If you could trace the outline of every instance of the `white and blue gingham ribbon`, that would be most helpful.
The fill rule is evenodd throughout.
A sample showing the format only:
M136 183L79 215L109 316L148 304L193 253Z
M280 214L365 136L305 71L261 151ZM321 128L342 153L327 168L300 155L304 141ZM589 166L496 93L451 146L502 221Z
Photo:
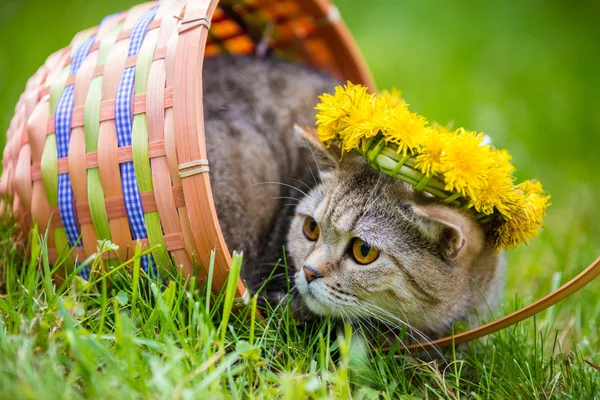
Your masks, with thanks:
M89 266L86 266L80 270L78 274L81 278L87 281L89 281L90 277L90 273L91 271ZM79 263L78 264L79 266Z
M83 243L79 240L80 234L74 204L72 187L69 172L59 174L58 179L58 205L61 218L70 246L82 247ZM57 158L63 158L68 157L68 152L71 135L71 123L74 99L74 83L65 87L57 106L54 116L55 130L57 153ZM75 75L80 68L83 62L89 53L96 39L96 35L92 35L77 47L71 61L69 71L70 75ZM89 266L78 273L85 279L89 279ZM101 25L115 14L106 17L101 21Z
M79 239L80 234L75 211L72 187L69 172L59 174L58 179L58 203L60 215L71 247L81 247L82 243ZM57 155L59 159L68 157L68 152L71 133L71 122L74 98L74 85L72 84L65 88L58 103L54 116ZM93 35L78 46L74 53L70 67L70 75L75 75L89 52L95 40L95 35Z
M124 69L117 93L115 108L115 121L119 147L132 146L132 107L135 76L135 66ZM147 234L142 204L133 162L129 161L120 164L120 168L125 207L134 239L142 239L147 238ZM155 7L145 12L136 23L131 34L128 55L133 56L139 52L147 29L158 9ZM154 263L149 255L142 258L142 267L147 270L149 262Z

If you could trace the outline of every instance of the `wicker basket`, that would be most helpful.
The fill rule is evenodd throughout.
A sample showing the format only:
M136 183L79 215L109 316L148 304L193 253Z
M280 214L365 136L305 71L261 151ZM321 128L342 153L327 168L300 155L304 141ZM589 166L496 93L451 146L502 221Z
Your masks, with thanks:
M369 74L336 8L326 0L275 0L229 1L207 0L165 0L142 4L122 13L105 18L99 26L77 34L70 45L50 56L42 67L30 78L18 104L7 134L0 191L8 200L6 207L16 218L22 234L28 232L33 222L43 230L47 227L50 263L67 256L66 264L70 269L98 250L98 240L108 239L119 246L118 254L105 253L106 264L131 258L136 241L157 249L142 259L143 264L182 268L185 274L193 274L195 263L200 269L200 278L206 277L211 251L215 251L213 289L219 290L225 282L231 259L220 229L212 197L203 126L202 77L203 58L223 52L238 53L270 52L274 56L312 65L344 79L374 87ZM244 296L245 288L241 281L238 285L238 296Z

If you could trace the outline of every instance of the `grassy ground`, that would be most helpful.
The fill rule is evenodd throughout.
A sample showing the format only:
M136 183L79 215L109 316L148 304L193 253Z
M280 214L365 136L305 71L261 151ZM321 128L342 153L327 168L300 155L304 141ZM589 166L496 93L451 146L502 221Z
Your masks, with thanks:
M447 363L416 362L397 353L385 355L367 350L359 340L338 338L327 321L304 332L291 324L287 313L270 321L267 329L248 320L249 312L226 315L230 306L223 295L208 307L203 289L186 290L177 278L167 290L116 270L110 288L102 282L88 286L76 279L69 281L67 293L59 295L39 271L49 268L41 257L30 262L18 259L10 239L11 226L5 220L0 238L0 266L5 284L0 302L0 398L147 398L194 398L211 393L213 397L356 398L440 397L507 398L600 398L600 373L584 361L600 364L600 306L600 281L536 318L446 355ZM575 275L600 254L597 198L600 194L596 153L600 145L600 104L597 99L600 76L597 71L599 49L598 3L537 2L415 1L375 1L341 0L336 1L367 59L381 88L397 86L415 110L434 120L470 127L490 133L498 146L511 150L521 177L538 176L553 197L545 231L531 245L510 253L504 313L539 297ZM64 1L4 0L0 6L0 142L25 81L50 52L65 45L74 32L97 23L102 16L134 4L134 0ZM32 242L43 256L43 239Z

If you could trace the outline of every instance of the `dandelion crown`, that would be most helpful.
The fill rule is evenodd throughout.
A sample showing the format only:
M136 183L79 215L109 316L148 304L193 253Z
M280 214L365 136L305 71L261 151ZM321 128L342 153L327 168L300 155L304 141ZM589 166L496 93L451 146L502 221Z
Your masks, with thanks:
M410 111L398 91L369 94L366 87L348 82L345 86L337 86L334 94L325 94L320 97L321 102L317 106L316 123L320 140L329 146L335 142L339 146L341 153L353 151L361 154L373 168L410 184L417 190L426 192L446 204L475 210L476 217L485 229L495 233L496 249L516 247L537 235L550 197L543 192L542 186L538 181L530 180L515 185L514 168L510 162L511 157L506 150L498 150L484 143L484 134L459 128L454 130L428 122L424 117Z

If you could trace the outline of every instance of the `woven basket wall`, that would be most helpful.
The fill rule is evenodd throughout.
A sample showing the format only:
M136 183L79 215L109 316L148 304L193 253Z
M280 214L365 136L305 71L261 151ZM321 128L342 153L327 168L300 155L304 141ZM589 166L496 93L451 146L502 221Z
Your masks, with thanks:
M108 239L119 246L118 254L105 253L105 265L131 258L136 242L158 248L142 260L143 267L180 268L190 275L198 265L201 279L206 276L211 251L215 250L214 290L222 287L231 261L229 251L221 233L212 197L203 126L202 71L203 58L223 52L244 53L264 52L326 70L340 78L374 87L369 74L335 7L326 0L260 0L250 1L164 0L139 5L125 12L106 17L98 27L78 33L68 47L53 54L30 79L18 103L8 131L0 183L0 192L9 202L4 205L15 217L24 238L34 222L42 232L48 227L48 243L51 263L64 258L67 271L98 250L98 240ZM246 293L240 281L238 297Z

